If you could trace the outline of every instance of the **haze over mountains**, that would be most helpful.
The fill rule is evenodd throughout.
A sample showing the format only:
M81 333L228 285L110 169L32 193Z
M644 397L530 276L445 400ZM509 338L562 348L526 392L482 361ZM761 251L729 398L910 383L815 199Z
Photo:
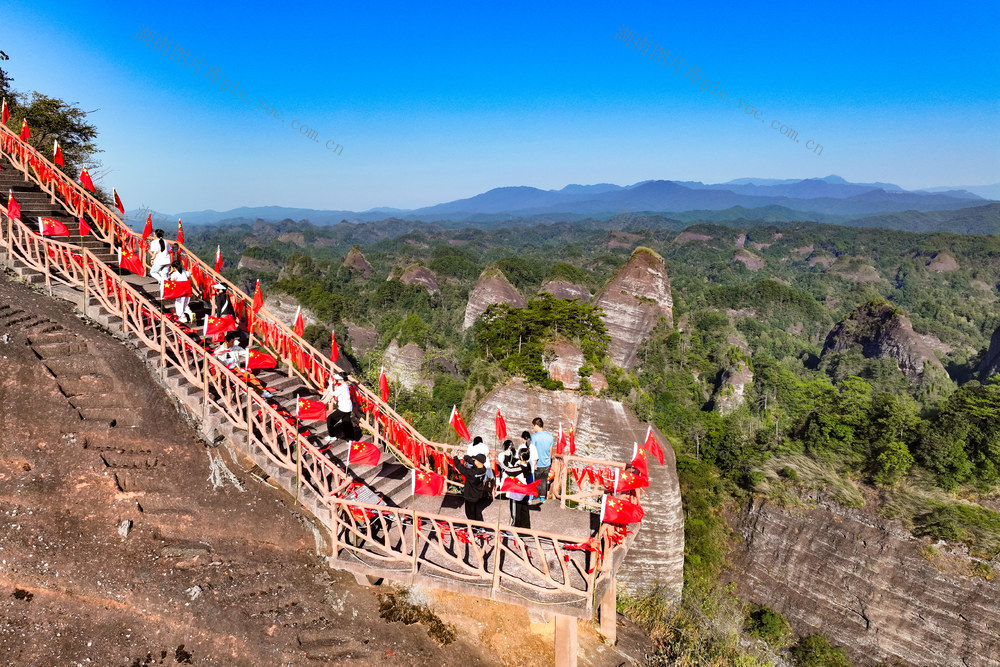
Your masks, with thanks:
M193 211L161 215L164 220L179 218L192 225L251 220L277 221L286 219L305 220L321 225L342 222L368 222L393 217L405 220L442 221L468 220L501 222L505 220L540 216L551 219L605 218L643 213L658 213L679 219L691 219L691 212L699 212L699 217L720 220L744 218L807 220L830 222L845 222L853 218L906 211L928 212L951 211L990 204L991 200L969 189L934 188L920 191L908 191L892 183L852 183L832 174L824 178L794 180L743 178L720 184L705 184L700 182L652 180L625 186L605 183L590 185L569 185L559 190L544 190L527 186L499 187L472 197L411 210L382 207L362 212L296 208L276 206L243 207L226 211ZM986 195L997 196L1000 184L972 188Z

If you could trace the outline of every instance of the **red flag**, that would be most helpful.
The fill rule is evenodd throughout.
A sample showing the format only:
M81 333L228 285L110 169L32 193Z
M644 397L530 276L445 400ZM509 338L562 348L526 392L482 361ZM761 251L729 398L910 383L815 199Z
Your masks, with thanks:
M142 241L146 241L153 233L153 228L151 218L151 213L147 215L147 218L141 239Z
M331 328L331 362L336 363L339 358L339 351L336 340L334 331Z
M646 438L643 447L657 459L660 465L664 465L664 454L654 435L650 426L648 429Z
M502 493L519 493L530 496L538 496L539 492L538 488L542 481L541 479L535 481L530 484L523 483L512 477L506 477L499 491Z
M9 194L7 207L8 213L8 217L15 220L20 219L21 215L20 206L14 198L12 194L12 190L9 190Z
M327 415L326 405L322 401L299 398L297 402L297 410L296 415L299 420L325 420Z
M626 524L640 522L644 516L644 512L640 505L632 502L623 498L605 495L602 500L602 508L600 518L601 522L607 523Z
M27 141L31 135L29 127L25 118L22 122L22 126L20 132L20 139L23 141Z
M372 466L379 464L381 457L381 452L373 443L356 441L352 441L348 453L348 465L367 465Z
M619 493L640 488L648 487L650 483L648 476L642 475L626 470L616 469L614 492Z
M575 455L576 448L575 437L575 428L572 422L569 426L568 435L569 447L569 451L570 455Z
M79 228L81 237L89 235L91 233L91 229L85 220L84 216L80 216L79 221Z
M81 183L83 187L91 192L95 190L93 182L86 167L84 167L81 173L80 178Z
M221 247L217 245L217 251L214 264L214 270L218 273L222 272L223 265L223 261L221 253Z
M116 190L113 187L113 192L114 202L116 207L120 213L124 214L125 210L122 202Z
M507 426L499 408L498 407L495 419L495 428L498 441L503 441L507 436Z
M262 294L260 287L259 280L257 280L255 286L252 304L252 311L254 315L257 315L263 306L264 302Z
M65 166L63 153L59 145L57 139L54 142L54 155L53 162L61 166Z
M248 369L273 369L277 367L277 359L271 355L255 350L250 350L248 354Z
M383 402L388 402L390 393L388 381L383 367L380 372L380 376L378 382L381 397Z
M648 456L645 448L640 448L635 442L633 458L630 465L637 470L640 475L648 478Z
M178 220L178 227L177 244L184 244L184 236L182 222L180 218Z
M190 280L180 281L166 280L162 283L160 299L172 299L192 296L191 284Z
M559 430L556 442L556 454L562 454L568 450L568 443L564 431L560 422Z
M53 218L47 217L39 217L39 233L43 236L62 236L69 237L70 233L65 224Z
M295 318L293 330L296 335L300 337L304 336L304 330L305 326L303 317L301 311L301 306L299 306Z
M5 125L6 125L10 117L10 111L5 98L4 98L2 102L2 111L0 111L0 122Z
M412 491L413 495L420 495L439 496L444 494L446 478L442 475L432 472L413 470L412 485Z
M472 440L471 436L461 416L457 410L457 406L453 406L453 410L449 419L449 423L460 437L465 440Z
M133 251L123 248L119 248L118 255L118 260L120 267L125 269L137 275L146 276L146 269L140 257Z
M238 327L233 315L225 315L221 317L213 317L209 316L205 319L203 335L208 336L222 334L228 331L234 330Z

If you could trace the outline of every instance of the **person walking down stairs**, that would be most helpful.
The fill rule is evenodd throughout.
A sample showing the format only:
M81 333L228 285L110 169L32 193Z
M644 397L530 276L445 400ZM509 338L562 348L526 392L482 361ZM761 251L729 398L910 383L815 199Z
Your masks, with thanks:
M353 412L353 402L351 398L349 385L339 373L331 376L331 382L326 391L322 396L320 400L334 408L328 411L327 420L328 435L324 439L324 444L330 444L337 438L347 439L353 435L353 424L351 420Z
M193 312L190 307L191 296L175 297L174 304L175 314L178 320L183 323L194 323L195 317ZM180 260L174 260L171 265L171 272L168 280L182 282L186 281L190 282L190 276L183 266Z
M149 252L152 257L150 275L162 284L167 278L170 269L171 261L168 244L164 238L164 231L161 229L156 229L154 233L155 237L149 248Z

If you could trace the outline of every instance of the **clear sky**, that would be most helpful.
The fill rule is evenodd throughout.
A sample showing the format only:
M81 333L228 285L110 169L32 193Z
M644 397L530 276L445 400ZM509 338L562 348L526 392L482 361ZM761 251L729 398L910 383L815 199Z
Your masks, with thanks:
M335 2L123 3L5 0L0 6L0 47L11 59L3 63L18 90L35 90L91 108L103 149L100 183L118 189L128 207L150 206L162 212L268 205L359 210L380 206L413 208L474 195L497 186L528 185L550 190L571 183L631 183L648 179L724 181L740 177L806 178L837 174L855 182L888 181L909 188L1000 182L1000 3L897 3L514 2L348 3ZM617 38L622 25L685 60L679 74ZM203 64L188 67L171 59L178 44ZM710 88L685 78L691 65ZM780 133L781 125L796 130L799 144ZM136 37L143 28L153 33L151 46ZM316 130L315 141L297 131L302 124ZM167 56L154 47L161 38L169 39ZM806 148L808 140L823 146L821 155ZM212 67L225 73L212 83Z

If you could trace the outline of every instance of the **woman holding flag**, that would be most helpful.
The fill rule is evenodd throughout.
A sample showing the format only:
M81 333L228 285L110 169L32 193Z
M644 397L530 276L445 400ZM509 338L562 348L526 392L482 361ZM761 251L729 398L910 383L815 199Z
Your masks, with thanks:
M190 307L191 296L190 277L180 260L174 260L171 265L171 272L169 276L169 281L176 283L187 283L186 296L177 296L174 301L174 307L177 320L183 323L194 323L195 317L193 312Z

